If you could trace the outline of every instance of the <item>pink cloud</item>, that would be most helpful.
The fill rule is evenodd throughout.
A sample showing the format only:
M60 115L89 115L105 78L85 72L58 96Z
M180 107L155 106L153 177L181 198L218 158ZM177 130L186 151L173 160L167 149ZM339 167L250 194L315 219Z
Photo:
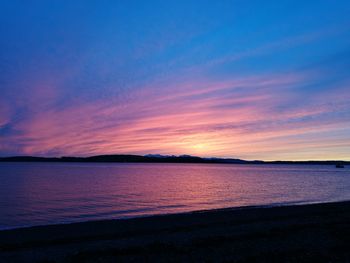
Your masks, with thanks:
M294 87L309 80L310 76L304 73L293 74L258 76L222 81L206 80L183 80L151 85L137 89L124 96L112 97L108 100L104 99L87 102L77 99L75 104L61 108L50 107L46 110L38 111L23 120L14 124L12 128L20 132L7 138L0 147L7 150L11 145L17 145L22 153L28 155L86 155L119 153L138 154L154 153L169 154L192 154L204 156L232 156L256 159L271 159L278 158L279 154L288 147L292 150L304 151L304 146L314 150L318 143L319 147L336 147L336 142L330 140L326 142L322 140L323 133L346 128L350 120L349 114L337 114L347 110L349 106L345 99L338 99L339 95L334 97L338 102L337 104L328 103L325 96L315 96L308 101L307 105L282 111L278 108L293 103L289 100L298 100L298 96L294 93ZM312 144L302 138L317 131L319 132ZM42 96L46 98L55 98L55 93L49 93Z

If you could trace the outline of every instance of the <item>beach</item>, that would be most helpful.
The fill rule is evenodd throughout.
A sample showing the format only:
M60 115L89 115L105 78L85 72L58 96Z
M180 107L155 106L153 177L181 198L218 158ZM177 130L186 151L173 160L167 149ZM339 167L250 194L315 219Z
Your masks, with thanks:
M181 261L242 262L350 262L350 252L348 248L350 243L350 202L331 203L300 205L276 207L248 207L202 211L187 213L118 220L110 220L34 227L0 231L0 262L141 262L177 262Z

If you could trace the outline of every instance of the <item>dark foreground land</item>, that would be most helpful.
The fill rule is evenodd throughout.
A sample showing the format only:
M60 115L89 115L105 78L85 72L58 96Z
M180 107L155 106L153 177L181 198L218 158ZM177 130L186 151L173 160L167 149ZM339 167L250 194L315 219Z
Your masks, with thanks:
M254 208L230 209L134 219L105 221L38 227L4 231L0 231L0 262L7 262L148 262L208 261L213 262L350 262L350 202L267 208Z

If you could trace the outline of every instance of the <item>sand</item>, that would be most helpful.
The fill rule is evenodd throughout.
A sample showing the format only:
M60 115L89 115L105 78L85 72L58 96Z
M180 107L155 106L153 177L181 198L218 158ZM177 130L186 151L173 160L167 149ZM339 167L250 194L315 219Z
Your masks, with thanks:
M200 261L215 262L350 262L350 202L331 203L267 208L251 207L236 209L225 209L123 220L112 220L37 227L0 231L0 262L7 262L158 262L196 262Z

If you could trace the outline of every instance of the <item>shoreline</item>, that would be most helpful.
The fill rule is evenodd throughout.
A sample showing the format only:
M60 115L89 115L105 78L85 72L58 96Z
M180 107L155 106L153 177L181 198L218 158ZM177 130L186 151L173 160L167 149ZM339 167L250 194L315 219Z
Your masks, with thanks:
M66 163L168 163L179 163L183 164L187 163L210 164L289 164L326 165L335 165L339 164L346 165L350 165L350 161L344 160L293 160L295 161L287 160L272 160L268 161L258 160L247 160L235 158L217 157L203 157L187 155L181 155L177 156L173 155L142 155L120 154L115 154L113 155L101 155L81 157L75 156L49 157L27 156L0 157L0 162L29 162Z
M227 208L124 219L93 221L21 228L0 231L0 262L32 262L44 261L49 262L94 262L102 259L103 262L142 260L150 261L157 260L167 262L171 254L171 261L190 261L217 260L217 256L236 262L271 262L271 256L278 261L301 262L311 262L309 260L345 262L350 261L350 254L347 250L350 239L350 201L338 202L267 207L257 206Z
M338 200L334 201L297 201L273 203L269 204L255 205L248 205L228 207L198 210L179 212L167 213L149 214L132 216L128 216L117 218L95 219L91 220L75 221L69 221L49 224L35 225L26 225L11 227L4 228L0 228L0 234L4 231L22 230L23 229L39 228L52 227L64 225L78 224L93 223L113 221L119 221L138 219L159 217L163 217L181 215L202 213L206 213L225 212L238 210L253 209L260 209L282 207L301 206L308 205L341 203L345 203L350 202L350 200Z

